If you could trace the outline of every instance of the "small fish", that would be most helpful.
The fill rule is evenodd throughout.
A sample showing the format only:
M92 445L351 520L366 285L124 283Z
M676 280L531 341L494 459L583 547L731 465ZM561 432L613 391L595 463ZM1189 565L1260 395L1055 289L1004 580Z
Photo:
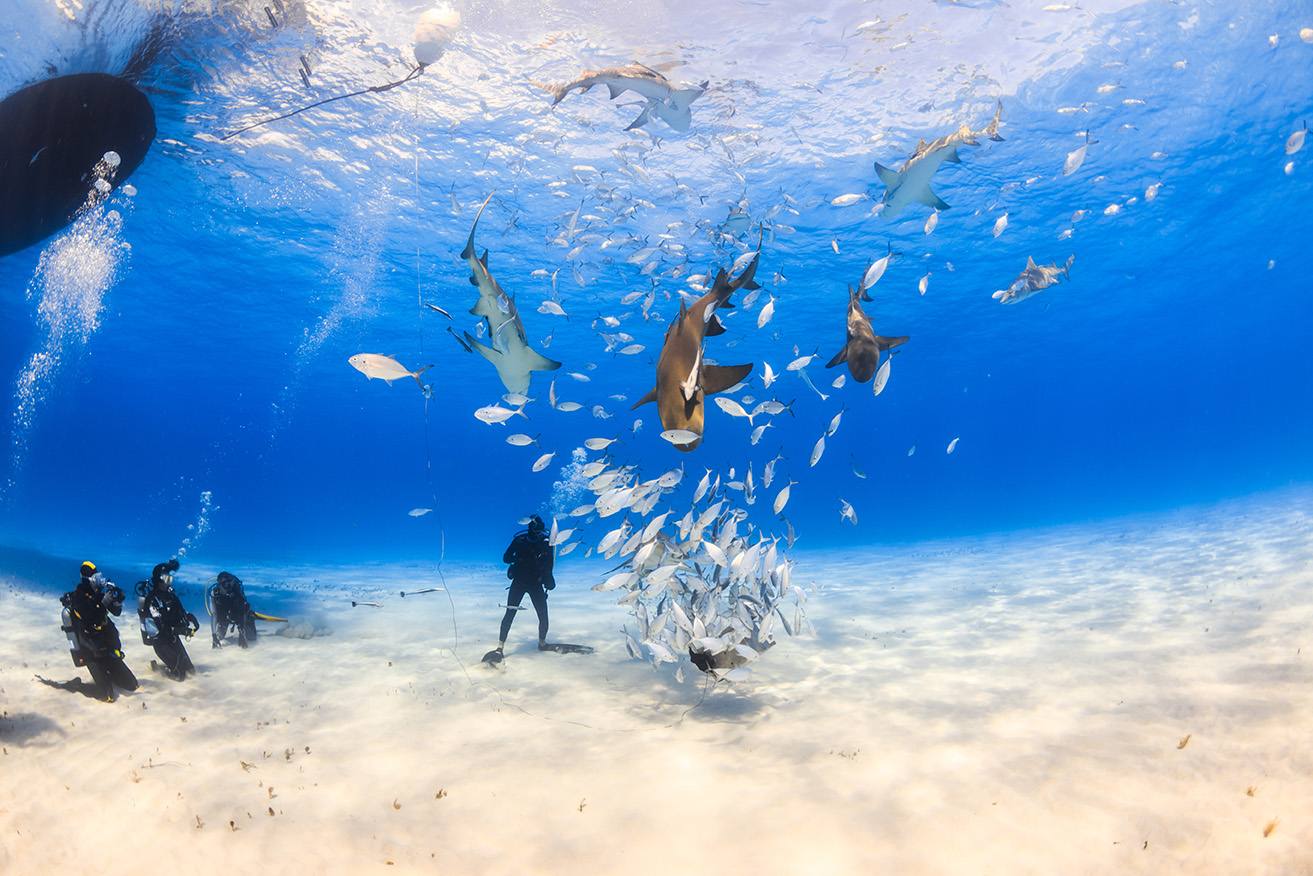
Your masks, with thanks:
M452 319L451 315L444 309L434 304L425 302L425 306L433 311L438 313L446 317L450 320Z
M777 377L767 362L763 360L764 384L764 388L769 388Z
M864 274L860 286L860 291L869 290L879 281L891 261L900 254L893 253L890 243L888 253L880 259L870 264Z
M568 320L568 315L563 309L559 303L553 300L549 299L543 301L539 307L538 312L546 314L565 316Z
M530 444L537 444L537 439L523 434L517 434L506 437L506 442L514 446L526 446Z
M892 356L886 358L877 370L873 382L873 394L877 396L883 391L888 381L890 375L891 369Z
M584 444L587 449L594 450L600 450L604 449L617 440L618 438L605 439L607 438L592 438L585 440Z
M867 197L864 193L851 193L838 196L831 200L831 206L844 207L849 206Z
M831 384L833 388L838 389L842 388L845 384L847 375L846 373L840 373Z
M1065 161L1063 170L1064 176L1074 173L1083 163L1085 159L1088 146L1097 144L1097 141L1091 139L1087 130L1086 133L1086 141L1077 149L1069 153Z
M919 293L923 296L925 295L928 287L928 281L932 273L928 272L920 280L918 284Z
M829 396L821 392L814 384L805 369L799 369L798 373L802 380L820 396L823 401L828 399Z
M812 355L798 357L785 367L787 371L798 371L804 368L819 354L815 351Z
M846 519L851 521L855 526L858 523L857 516L854 508L851 504L840 497L841 507L840 511L841 517L841 522Z
M544 454L533 464L532 471L537 473L547 467L556 454L555 449L553 452Z
M817 441L811 453L809 466L814 467L822 456L825 448L825 437L824 433Z
M555 409L564 412L571 412L579 410L584 406L579 403L571 401L564 401L555 405Z
M491 405L477 409L474 414L477 419L489 424L504 424L512 416L517 414L528 419L524 413L522 407L511 410L497 405Z
M950 443L947 448L947 453L952 455L960 438L954 438Z
M925 223L924 232L927 235L931 234L937 226L939 219L940 210L936 209Z
M416 508L408 512L408 515L412 517L420 517L429 513L433 510L429 508Z
M677 446L690 444L696 441L700 440L701 436L697 433L690 430L682 429L674 429L672 430L666 430L660 433L660 437L669 442Z
M758 329L763 328L770 321L773 316L775 299L772 295L769 301L763 306L758 316L757 325Z
M755 427L752 432L750 438L750 444L754 446L759 442L765 430L773 425L771 422L767 422Z
M1304 145L1307 129L1307 123L1304 121L1304 128L1295 132L1290 135L1285 144L1285 155L1292 155L1299 151Z
M831 242L831 247L837 256L840 252L839 243L836 237Z
M838 429L843 414L846 410L845 406L841 405L841 410L832 419L826 432L826 436L832 436Z
M773 505L773 511L776 515L780 514L789 501L791 486L798 483L790 480L786 486L780 490L775 499Z
M854 455L851 460L851 467L854 474L859 478L866 479L867 476L858 465Z
M749 414L740 404L732 399L726 398L722 396L716 396L714 399L715 403L724 411L731 416L738 418L748 418L750 426L752 425L753 415Z
M998 238L1006 228L1008 223L1008 215L1006 211L995 223L993 227L993 237Z
M366 606L369 607L376 607L380 608L383 606L379 603L375 602L365 602L351 601L352 607Z
M916 445L912 445L907 454L908 458L915 454L916 449Z
M370 379L381 379L390 384L393 380L408 376L413 377L421 389L427 389L418 376L433 366L427 366L415 371L411 371L403 366L392 357L369 353L355 354L349 358L349 364Z

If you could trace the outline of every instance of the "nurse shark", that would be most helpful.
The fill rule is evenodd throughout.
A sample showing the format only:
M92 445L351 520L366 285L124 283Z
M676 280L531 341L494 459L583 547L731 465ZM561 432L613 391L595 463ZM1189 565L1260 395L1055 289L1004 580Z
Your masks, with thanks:
M659 72L643 65L635 63L628 66L595 70L583 70L577 79L562 85L538 84L553 95L553 107L571 91L577 88L582 94L596 85L606 85L613 100L625 91L632 91L648 101L638 118L625 129L630 130L643 126L654 113L676 131L687 132L691 123L690 103L705 92L708 81L695 88L677 89Z
M944 136L930 143L920 140L912 157L897 172L875 162L875 170L887 189L883 199L885 217L894 217L912 202L918 202L939 210L946 210L951 207L930 190L930 179L944 161L960 163L957 148L962 145L979 145L976 138L982 135L996 141L1004 140L997 132L1001 105L1000 101L993 119L983 131L973 132L968 125L963 125L956 133Z
M479 289L479 298L469 312L486 320L491 348L464 332L468 346L488 359L495 367L501 380L509 392L527 393L530 383L530 372L555 370L561 368L561 363L550 359L529 348L522 323L514 299L505 293L487 269L488 254L486 250L481 258L477 256L474 241L475 229L491 195L481 206L471 230L467 245L460 256L466 259L471 271L470 283Z

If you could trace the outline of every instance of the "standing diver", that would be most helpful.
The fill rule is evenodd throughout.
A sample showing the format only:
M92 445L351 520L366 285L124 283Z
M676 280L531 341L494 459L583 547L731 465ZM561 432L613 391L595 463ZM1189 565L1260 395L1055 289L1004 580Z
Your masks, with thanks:
M67 636L74 666L86 666L94 682L89 696L109 702L115 701L114 685L131 692L138 688L137 679L124 662L119 633L110 616L120 616L125 595L122 590L106 579L89 560L80 566L81 580L75 589L60 597L64 606L62 628ZM49 685L69 690L81 690L85 687L79 678L62 684L38 679Z
M172 586L174 578L172 573L179 568L178 559L172 559L154 566L150 582L143 581L137 583L138 607L143 643L153 645L160 662L151 661L152 669L157 669L170 678L181 681L196 671L181 641L182 636L189 638L199 629L199 623L193 614L186 612Z
M507 609L501 622L498 647L484 656L483 661L492 664L500 663L504 655L504 646L512 623L525 595L529 595L538 617L539 650L548 650L547 636L548 626L547 592L556 586L552 572L554 563L554 552L548 541L545 525L539 516L533 514L529 519L527 529L516 534L503 556L503 562L510 564L506 576L512 580L507 599Z

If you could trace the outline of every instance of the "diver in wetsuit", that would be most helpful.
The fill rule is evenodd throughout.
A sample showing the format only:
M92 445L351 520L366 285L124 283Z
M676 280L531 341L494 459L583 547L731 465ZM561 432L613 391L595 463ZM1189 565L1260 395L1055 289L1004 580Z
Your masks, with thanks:
M137 679L124 662L119 633L110 616L120 616L125 595L121 589L105 579L92 562L82 563L80 584L74 590L61 596L61 601L65 607L63 628L69 640L72 660L76 666L86 666L92 677L93 689L88 695L109 702L115 701L114 686L130 691L138 689ZM46 682L54 686L71 690L84 688L79 678L67 683Z
M540 650L545 649L548 626L547 591L556 588L553 575L554 553L550 545L544 523L536 514L529 518L527 530L517 533L504 554L503 562L510 564L507 575L512 581L507 599L507 610L501 622L498 647L484 657L486 662L500 662L508 634L516 613L525 595L531 599L539 620L538 633Z
M245 596L242 580L223 570L209 590L212 624L212 648L219 648L230 627L237 627L239 647L246 648L256 640L255 614Z
M138 611L141 622L143 643L152 644L161 663L152 662L152 668L157 668L170 678L181 681L196 671L181 641L182 636L189 638L199 629L199 623L194 615L185 611L179 598L172 588L173 574L180 566L175 558L154 567L150 581L137 583Z

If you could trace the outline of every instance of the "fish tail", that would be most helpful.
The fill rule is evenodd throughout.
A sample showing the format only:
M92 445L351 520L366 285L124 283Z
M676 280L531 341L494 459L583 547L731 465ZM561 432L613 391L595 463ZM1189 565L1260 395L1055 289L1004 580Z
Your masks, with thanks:
M411 372L411 377L412 375L422 390L427 390L427 388L420 379L421 374L433 367L431 364L414 372Z

